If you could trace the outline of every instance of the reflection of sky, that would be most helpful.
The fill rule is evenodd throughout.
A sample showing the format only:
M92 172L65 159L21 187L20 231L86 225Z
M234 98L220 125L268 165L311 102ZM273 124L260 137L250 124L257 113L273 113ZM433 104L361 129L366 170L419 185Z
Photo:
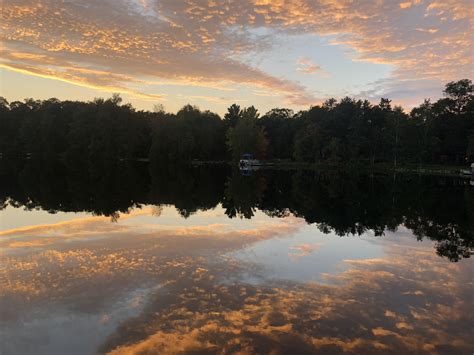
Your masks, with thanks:
M303 282L314 281L323 282L325 273L334 274L347 269L349 265L343 263L345 259L366 259L383 257L384 253L382 247L374 244L368 238L342 238L332 234L326 235L318 230L313 225L303 227L290 236L286 236L281 238L261 241L233 254L239 260L250 263L255 262L264 266L268 273L267 277Z
M22 208L16 208L8 207L0 211L0 231L4 230L32 225L54 223L78 218L87 216L87 213L73 213L59 212L52 214L42 210L29 211Z
M36 309L34 317L22 320L21 326L2 328L3 336L7 341L3 343L5 353L20 354L92 354L96 352L97 344L101 343L108 335L114 331L117 325L129 318L137 315L143 308L145 299L143 298L156 289L138 289L131 292L124 292L123 297L115 302L111 306L101 309L99 313L76 312L71 315L71 310L59 308L46 308L47 304L41 304L42 309Z
M119 218L118 223L104 217L65 213L47 216L41 211L26 212L9 207L1 211L0 242L0 354L50 354L107 352L126 353L162 353L223 350L230 352L254 353L258 349L263 352L292 353L343 351L360 353L381 352L405 353L409 352L468 353L473 346L469 331L472 327L473 262L469 258L453 264L435 254L432 241L418 242L408 229L401 228L384 236L341 237L321 234L316 225L308 225L296 217L271 218L258 211L254 220L228 219L220 207L182 219L174 208L145 206Z

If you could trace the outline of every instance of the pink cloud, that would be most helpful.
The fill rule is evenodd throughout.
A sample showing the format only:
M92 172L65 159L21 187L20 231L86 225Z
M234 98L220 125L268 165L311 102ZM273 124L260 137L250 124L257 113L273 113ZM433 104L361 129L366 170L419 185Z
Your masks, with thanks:
M332 44L342 44L352 47L356 53L355 60L393 65L392 81L425 80L440 83L468 76L473 72L474 53L472 49L473 39L474 8L469 0L423 1L386 1L372 2L295 0L291 1L233 0L224 4L214 1L170 0L158 1L113 0L95 1L77 0L59 3L52 0L31 1L25 0L5 0L2 4L1 38L4 48L0 64L6 68L104 90L124 92L151 100L160 98L161 93L148 93L145 83L160 80L216 86L237 84L270 90L283 96L290 105L309 105L316 100L309 89L296 81L267 73L264 69L247 64L242 58L242 54L263 53L274 45L276 36L260 34L255 29L263 28L289 36L303 34L334 37ZM318 73L319 66L303 58L299 64L299 71L309 74ZM135 88L138 82L146 87L140 91Z

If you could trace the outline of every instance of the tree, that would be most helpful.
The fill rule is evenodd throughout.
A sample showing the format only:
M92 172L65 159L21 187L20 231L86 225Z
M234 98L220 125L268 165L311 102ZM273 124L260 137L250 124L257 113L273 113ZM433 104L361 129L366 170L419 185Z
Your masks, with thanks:
M469 136L467 154L466 153L468 162L474 162L474 133Z
M235 126L228 129L226 135L227 140L226 141L228 149L231 153L234 160L238 160L243 153L250 153L259 158L264 158L265 156L268 143L266 138L264 128L257 126L256 111L254 108L244 109L247 117L239 120Z
M456 82L451 82L447 83L443 92L448 98L452 101L455 112L462 113L466 109L468 105L474 98L474 86L471 80L467 79L463 79Z
M297 133L295 138L294 157L296 161L303 162L319 162L323 157L322 151L323 147L321 133L319 129L315 124L311 124L301 130Z
M216 114L190 105L185 106L175 114L165 113L162 106L155 105L155 112L137 111L129 104L124 104L117 93L108 99L97 98L89 102L29 99L9 103L6 99L0 97L0 153L7 155L32 156L37 157L45 155L50 159L65 158L80 169L106 161L132 160L148 157L152 160L185 163L191 160L213 160L238 159L243 152L270 159L293 159L309 163L330 161L343 163L352 162L378 162L391 163L395 166L405 163L427 163L462 164L473 159L474 113L474 87L471 80L464 79L446 84L443 97L435 102L426 101L406 115L398 106L392 107L391 101L383 97L378 105L348 97L339 100L329 99L325 103L297 113L287 108L274 108L261 117L255 107L242 108L236 104L230 105L223 120Z
M245 120L256 120L259 118L259 114L257 109L253 106L249 106L251 107L244 108L244 110L242 110L239 118L241 118Z
M238 105L234 103L228 108L228 112L224 115L224 119L228 127L234 127L242 116L242 112L239 105Z
M296 131L296 123L293 119L294 113L292 110L284 108L275 108L266 113L258 122L258 124L265 129L266 136L269 142L267 155L272 159L291 159L294 152L294 138Z

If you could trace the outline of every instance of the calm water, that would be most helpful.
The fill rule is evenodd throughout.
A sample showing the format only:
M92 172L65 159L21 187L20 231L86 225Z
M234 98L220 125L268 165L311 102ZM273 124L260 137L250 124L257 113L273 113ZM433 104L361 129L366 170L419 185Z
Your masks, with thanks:
M0 336L0 354L193 353L271 353L275 354L332 353L421 353L473 354L473 294L474 188L465 180L455 178L303 171L257 171L245 176L228 168L190 168L150 167L145 164L85 167L31 161L0 163Z

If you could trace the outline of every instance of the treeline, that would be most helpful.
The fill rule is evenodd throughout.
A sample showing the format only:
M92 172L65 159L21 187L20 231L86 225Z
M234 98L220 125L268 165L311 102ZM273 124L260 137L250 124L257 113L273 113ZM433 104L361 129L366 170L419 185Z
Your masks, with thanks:
M110 161L104 166L77 171L75 163L70 161L29 159L2 159L0 163L0 210L10 205L27 209L41 209L50 212L85 212L119 218L119 214L144 205L154 206L157 216L162 206L174 206L182 217L187 217L197 212L222 206L224 213L230 218L252 218L258 209L271 217L283 217L291 214L305 219L308 224L316 224L323 233L333 233L339 236L360 235L371 232L376 236L381 236L389 230L395 230L400 226L410 229L417 238L429 238L436 241L437 252L453 261L470 257L474 246L474 191L465 180L458 178L429 176L344 173L340 171L284 170L268 170L255 172L250 176L244 176L226 166L185 166L179 167L169 164L155 168L146 163Z
M377 106L365 100L358 100L347 97L340 100L330 99L323 104L295 113L289 109L274 108L261 117L253 106L245 108L233 104L223 118L216 114L187 105L175 114L167 113L159 109L154 112L138 111L129 104L122 104L120 96L116 95L109 99L97 99L91 102L63 101L52 99L42 101L30 99L8 103L4 98L0 98L0 153L7 155L39 155L43 157L60 157L82 161L98 161L114 159L149 159L153 161L187 162L193 160L206 160L211 161L237 159L244 153L251 153L259 158L289 160L312 163L366 162L371 163L383 162L392 164L411 163L463 164L474 160L474 86L469 79L447 83L444 91L445 97L433 103L427 100L406 114L400 106L392 107L390 99L382 99Z

